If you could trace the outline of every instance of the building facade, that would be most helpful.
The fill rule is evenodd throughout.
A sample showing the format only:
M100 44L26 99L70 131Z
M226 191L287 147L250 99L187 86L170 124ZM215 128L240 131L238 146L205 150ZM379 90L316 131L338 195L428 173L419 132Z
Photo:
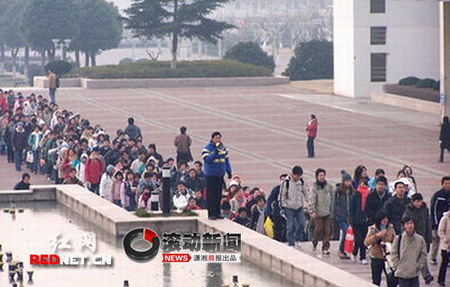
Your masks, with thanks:
M335 94L357 98L369 98L372 92L381 91L384 83L397 83L400 79L410 76L439 79L439 0L333 0L334 19L333 37L334 41L334 90Z

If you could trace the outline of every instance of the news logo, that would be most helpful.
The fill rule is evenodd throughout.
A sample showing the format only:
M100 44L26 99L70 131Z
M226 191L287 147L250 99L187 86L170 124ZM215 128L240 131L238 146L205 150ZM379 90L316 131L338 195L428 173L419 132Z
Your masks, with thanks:
M157 255L161 244L162 253L162 263L173 263L177 262L182 263L209 262L232 263L240 263L241 239L241 234L237 234L229 233L225 234L215 233L206 233L202 234L196 233L179 233L175 232L162 234L162 241L155 232L149 229L141 228L137 228L127 233L123 240L123 245L126 255L133 261L140 263L148 262L154 259ZM143 250L138 250L137 246L139 241L148 247Z
M138 228L131 231L126 234L123 240L123 245L125 252L129 259L135 262L140 263L145 263L150 261L155 258L158 253L160 245L160 240L157 234L153 231L149 229L143 228ZM143 240L151 246L148 249L141 251L134 247L137 242Z

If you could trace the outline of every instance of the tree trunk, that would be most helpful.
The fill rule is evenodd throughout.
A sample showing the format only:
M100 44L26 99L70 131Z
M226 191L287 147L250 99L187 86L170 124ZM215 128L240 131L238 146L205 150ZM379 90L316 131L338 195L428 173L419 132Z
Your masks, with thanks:
M177 60L178 40L178 35L177 20L178 0L174 0L174 15L173 20L175 28L174 28L172 40L172 56L171 69L176 69L177 65Z
M96 66L96 53L92 52L90 54L91 62L91 66Z
M19 51L19 50L18 46L17 48L12 47L14 48L11 48L12 65L12 72L14 77L16 77L17 71L17 55Z
M90 60L89 56L89 52L87 51L84 52L85 56L85 67L89 67L89 60Z
M29 46L27 46L25 47L24 58L24 72L25 76L27 76L28 78L29 64L29 50L30 52Z
M79 68L80 66L80 51L76 50L75 53L76 67Z
M41 54L41 64L44 69L45 66L46 56L46 52L44 51L42 51Z
M1 63L5 62L5 46L2 42L0 45L0 62L3 62Z

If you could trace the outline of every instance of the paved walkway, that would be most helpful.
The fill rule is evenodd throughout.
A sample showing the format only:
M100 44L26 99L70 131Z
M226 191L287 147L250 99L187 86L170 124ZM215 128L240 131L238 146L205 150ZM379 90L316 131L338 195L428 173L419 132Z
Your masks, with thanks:
M155 142L160 153L167 157L176 155L172 144L180 126L185 125L193 140L193 154L196 159L200 158L200 151L207 142L212 131L221 130L225 144L229 147L232 166L235 174L243 176L244 185L259 186L268 192L275 185L279 174L288 172L293 165L300 164L305 170L307 182L311 183L314 170L319 167L325 168L331 181L338 181L343 168L351 174L357 165L364 164L372 177L376 168L385 168L389 180L393 180L397 172L405 164L412 165L420 193L424 194L427 202L440 186L440 177L450 174L450 154L444 163L438 163L438 145L439 119L432 115L370 102L366 100L357 100L325 94L314 94L295 84L280 86L216 88L96 90L69 89L61 90L57 96L57 102L63 107L79 112L93 123L100 123L112 135L117 129L125 127L127 118L133 116L143 132L145 143ZM306 150L305 123L312 112L319 118L319 136L316 146L316 158L308 160ZM0 172L0 189L9 189L20 179L20 174L13 171L13 165L5 164L7 158L1 157ZM368 267L358 268L336 260L332 262L353 273L360 273L368 279ZM46 183L45 178L33 176L33 183Z

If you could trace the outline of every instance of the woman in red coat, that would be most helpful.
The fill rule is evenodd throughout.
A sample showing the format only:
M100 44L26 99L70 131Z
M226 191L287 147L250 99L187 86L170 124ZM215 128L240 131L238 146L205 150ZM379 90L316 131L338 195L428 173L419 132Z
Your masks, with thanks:
M306 126L307 136L308 138L307 143L308 157L313 159L315 155L314 150L314 141L317 136L318 120L317 122L316 115L312 114Z

